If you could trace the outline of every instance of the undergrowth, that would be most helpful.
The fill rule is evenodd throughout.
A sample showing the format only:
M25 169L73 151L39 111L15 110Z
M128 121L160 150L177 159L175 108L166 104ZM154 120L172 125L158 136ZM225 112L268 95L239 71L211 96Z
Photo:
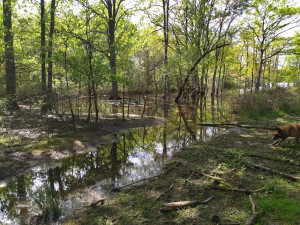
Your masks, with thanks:
M300 87L296 87L293 91L283 88L277 88L265 90L260 91L256 93L248 93L232 102L232 109L233 113L237 114L241 117L244 117L249 119L262 120L266 119L273 118L290 114L300 115L300 95L298 94Z

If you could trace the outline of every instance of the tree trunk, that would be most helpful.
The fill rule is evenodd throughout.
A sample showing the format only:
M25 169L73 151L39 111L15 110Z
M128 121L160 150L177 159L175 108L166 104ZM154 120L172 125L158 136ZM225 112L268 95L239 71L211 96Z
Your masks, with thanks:
M5 51L4 55L5 59L5 63L6 83L6 93L7 97L10 102L10 107L14 109L18 109L18 105L16 99L16 81L15 64L14 57L13 36L12 32L11 5L11 1L9 0L3 0L3 17L4 33Z
M164 59L165 72L164 83L164 98L165 100L169 97L167 97L169 94L169 86L168 67L168 53L169 35L169 0L162 0L163 2L164 26L163 24L164 40L164 54L165 52Z
M52 54L53 52L53 38L55 22L55 11L56 7L55 4L55 0L51 0L50 17L50 28L49 37L48 56L48 98L51 98L49 99L48 100L51 107L52 101L52 90L53 64Z
M225 49L223 47L222 49L221 60L220 65L218 79L216 94L218 99L220 89L220 85L221 79L222 69L224 61L224 53Z
M109 18L108 23L108 35L109 55L109 60L110 68L112 72L112 84L111 99L120 99L118 91L118 84L116 74L116 59L115 40L115 36L116 16L116 0L108 0L107 3L107 9Z
M218 65L217 66L218 62L218 59L219 53L218 49L216 49L215 56L215 64L213 76L212 81L212 87L211 94L212 98L214 97L215 93L215 88L216 76Z
M46 82L46 65L45 61L46 55L45 51L46 49L46 44L45 19L45 5L44 0L41 0L41 70L42 74L41 78L42 82L42 89L41 91L42 95L45 95L47 91Z
M255 91L258 91L260 87L260 83L263 67L264 61L263 56L264 58L264 49L261 49L260 52L260 63L258 73L256 84L255 89Z

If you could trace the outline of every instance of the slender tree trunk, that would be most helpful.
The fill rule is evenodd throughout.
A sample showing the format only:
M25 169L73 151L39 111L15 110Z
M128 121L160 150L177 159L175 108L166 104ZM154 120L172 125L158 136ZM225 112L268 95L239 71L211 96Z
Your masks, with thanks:
M53 61L52 57L53 49L53 39L55 24L55 12L56 8L55 4L55 0L51 0L50 17L50 28L49 37L48 56L48 94L50 99L48 99L51 103L49 104L52 104L52 88L53 66Z
M225 49L223 47L222 49L221 60L220 64L219 73L217 87L216 93L217 95L217 99L219 95L220 85L221 79L222 69L224 62L224 53Z
M64 58L64 62L65 76L67 89L68 95L69 105L71 113L72 119L73 130L76 131L75 121L75 117L73 107L71 96L69 85L68 71L67 64L67 52L68 46L66 42L65 44L65 49Z
M212 81L212 87L211 94L213 100L215 93L216 74L217 74L218 63L219 51L220 50L216 49L215 54L215 64L213 76Z
M169 86L168 67L168 54L169 36L169 0L162 0L163 4L164 23L163 27L164 37L164 54L165 52L164 59L165 72L164 83L164 97L165 101L168 97L169 93Z
M253 92L254 80L254 70L256 67L256 58L257 54L256 49L253 49L253 55L252 64L251 79L251 93Z
M246 91L248 84L247 86L248 80L248 75L249 59L249 41L247 41L246 48L246 66L245 77L245 81L244 93L245 95Z
M18 109L18 105L16 99L16 75L15 70L14 51L13 42L12 25L12 21L11 17L12 13L11 0L3 0L3 15L4 35L5 53L4 53L6 80L6 93L7 97L10 102L10 107L14 109Z
M45 18L45 4L44 0L41 0L41 69L42 75L41 73L42 87L42 91L41 89L42 95L45 95L47 93L46 80L46 65L45 61L46 57L46 43Z
M91 114L92 100L91 85L91 78L89 73L88 75L88 110L87 123L91 122L90 121Z
M260 87L261 84L260 79L261 81L261 76L263 71L264 57L264 49L261 48L260 53L260 61L258 73L257 78L255 89L255 91L258 91Z

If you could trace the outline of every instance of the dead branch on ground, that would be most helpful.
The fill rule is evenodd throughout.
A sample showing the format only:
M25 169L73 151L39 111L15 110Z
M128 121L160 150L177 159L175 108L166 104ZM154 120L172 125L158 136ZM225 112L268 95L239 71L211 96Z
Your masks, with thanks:
M220 127L235 126L243 128L249 128L247 129L254 128L259 129L274 130L274 128L264 127L260 126L246 125L241 124L232 122L228 122L230 123L201 123L196 125L203 126L207 126Z
M202 204L206 204L212 200L215 196L212 196L207 199L203 201L196 200L190 201L182 201L176 202L164 203L164 205L161 209L162 212L169 212L175 210L176 210L183 207L197 205Z
M280 175L284 177L293 181L297 181L300 180L300 177L297 177L283 172L277 171L277 170L266 167L259 165L251 163L248 164L256 168L260 169L276 174Z
M213 185L206 188L210 188L224 191L228 191L237 192L249 194L259 192L267 190L265 189L250 190L244 189L228 188L220 186Z
M251 201L252 209L252 216L249 218L247 220L244 224L245 225L250 225L254 224L255 221L258 216L261 212L262 211L258 211L259 209L258 205L257 204L253 199L252 195L250 193L249 197L250 203Z

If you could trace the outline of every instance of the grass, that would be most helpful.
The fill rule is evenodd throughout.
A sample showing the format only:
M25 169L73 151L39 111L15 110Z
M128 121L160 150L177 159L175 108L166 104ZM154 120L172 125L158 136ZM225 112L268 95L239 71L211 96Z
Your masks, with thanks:
M290 197L282 197L278 198L278 196L269 196L268 198L264 198L259 200L258 203L260 207L260 208L265 214L264 216L269 218L279 224L289 224L291 225L298 224L300 220L300 204L299 199L296 200ZM265 219L261 219L261 224L262 224L266 221Z
M255 93L248 93L241 97L236 99L233 103L233 112L243 118L258 120L266 121L273 118L283 117L287 117L292 114L296 115L300 115L300 97L297 90L293 91L282 88L274 88L276 89L265 90Z

